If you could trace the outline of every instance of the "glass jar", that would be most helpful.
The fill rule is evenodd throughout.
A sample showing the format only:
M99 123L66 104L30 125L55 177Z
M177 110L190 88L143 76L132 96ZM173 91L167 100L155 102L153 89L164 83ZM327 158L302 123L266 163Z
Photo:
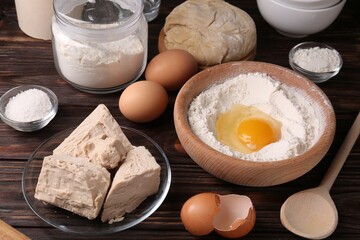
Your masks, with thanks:
M53 44L54 59L56 68L61 77L75 87L83 91L91 93L112 93L123 89L140 77L145 70L147 59L148 25L143 13L143 0L108 0L104 1L84 0L54 0L54 17L52 23ZM115 6L115 12L97 4L105 4L112 4L110 9ZM101 15L112 16L111 19L101 20Z

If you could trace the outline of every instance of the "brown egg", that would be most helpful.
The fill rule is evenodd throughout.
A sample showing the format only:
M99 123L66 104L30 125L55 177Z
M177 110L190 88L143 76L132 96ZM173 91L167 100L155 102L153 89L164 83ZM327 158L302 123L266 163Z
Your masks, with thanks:
M119 99L119 108L122 114L128 119L135 122L142 123L148 122L154 120L160 116L165 110L167 106L168 102L168 95L165 89L159 84L155 82L147 81L139 81L132 84L125 89L122 93Z
M213 193L201 193L192 197L185 202L181 210L181 219L186 229L191 233L198 236L202 235L206 235L210 233L214 230L221 236L229 238L239 238L249 233L255 225L256 217L255 209L250 198L246 196L233 194L225 195L220 195Z
M198 64L193 55L184 50L176 49L172 49L163 52L154 57L149 63L147 67L145 72L145 76L146 80L152 81L156 82L160 84L167 90L171 91L175 90L179 90L187 80L197 73L198 69Z
M219 210L218 206L219 200L217 194L213 193L202 193L195 195L187 200L184 204L181 210L181 219L183 224L188 231L192 234L197 236L206 235L210 233L214 230L213 223L213 217Z

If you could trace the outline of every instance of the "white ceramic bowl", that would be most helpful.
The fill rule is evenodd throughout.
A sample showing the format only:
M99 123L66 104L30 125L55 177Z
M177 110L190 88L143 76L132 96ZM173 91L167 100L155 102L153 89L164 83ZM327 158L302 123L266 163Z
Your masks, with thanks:
M335 5L339 3L342 0L274 0L276 1L281 3L281 4L297 8L308 9L318 9L327 8Z
M337 4L328 8L316 9L312 10L308 9L304 9L292 7L281 3L275 0L257 0L257 4L260 12L264 19L280 33L286 36L293 37L304 37L308 35L314 34L323 30L332 24L339 14L344 6L347 0L343 0Z

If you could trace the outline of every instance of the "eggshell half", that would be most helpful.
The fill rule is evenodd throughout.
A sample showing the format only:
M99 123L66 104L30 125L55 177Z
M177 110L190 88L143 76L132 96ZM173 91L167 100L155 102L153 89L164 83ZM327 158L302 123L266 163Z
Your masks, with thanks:
M219 195L220 203L219 207L220 211L214 216L213 221L213 225L216 232L220 235L224 237L231 238L238 238L243 236L249 233L253 228L255 224L256 218L256 214L255 209L251 200L249 197L242 195L230 194L228 195Z

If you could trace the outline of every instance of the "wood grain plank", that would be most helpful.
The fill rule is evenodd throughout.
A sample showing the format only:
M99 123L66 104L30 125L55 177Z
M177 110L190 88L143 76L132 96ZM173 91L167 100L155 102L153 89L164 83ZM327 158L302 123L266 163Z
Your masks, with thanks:
M289 68L288 53L293 46L302 41L315 41L324 42L334 47L341 53L344 60L344 66L338 75L327 82L318 85L328 96L336 112L337 126L334 142L324 159L312 170L300 178L279 186L256 188L239 186L217 179L200 168L185 154L176 148L177 138L173 123L173 106L177 92L169 92L169 102L165 113L156 121L146 124L136 124L124 118L118 108L118 100L121 92L107 95L93 95L81 92L73 88L59 76L55 69L50 41L44 41L33 39L22 33L17 24L14 0L0 0L3 5L2 24L0 28L0 95L15 86L26 84L39 84L51 88L59 98L59 110L57 116L46 128L34 133L23 133L16 131L0 122L0 218L33 239L88 239L90 238L65 233L48 225L38 218L27 205L21 190L22 173L27 160L33 151L44 141L58 132L77 125L100 103L105 103L118 122L122 125L139 129L154 139L164 150L169 159L172 169L172 181L169 193L161 207L145 221L133 228L119 233L91 238L98 239L200 239L190 235L184 228L179 215L182 204L191 196L197 193L211 191L223 194L233 193L249 195L257 208L257 220L254 230L243 239L300 239L282 227L279 217L279 210L284 200L294 192L318 185L345 136L360 108L360 33L359 16L360 1L348 0L341 14L331 26L320 33L300 39L287 38L277 33L261 16L254 0L228 1L248 12L256 23L258 36L256 61L270 62ZM331 191L339 213L339 225L335 232L329 239L360 239L360 141L358 140L350 154ZM166 1L162 1L160 14L153 22L149 23L149 62L158 52L157 45L158 35L168 15L182 0ZM201 239L221 239L217 234L213 233Z

